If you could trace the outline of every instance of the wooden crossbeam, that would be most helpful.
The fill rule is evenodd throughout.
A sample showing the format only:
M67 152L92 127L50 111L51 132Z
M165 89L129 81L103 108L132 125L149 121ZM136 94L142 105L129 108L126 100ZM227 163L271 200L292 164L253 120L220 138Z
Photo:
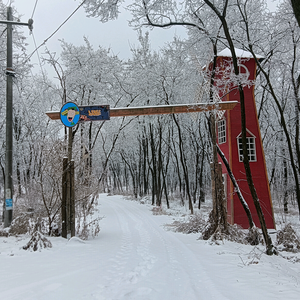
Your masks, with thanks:
M176 105L166 105L152 106L136 107L114 108L110 108L110 117L117 117L132 116L147 115L168 114L187 113L191 113L207 111L214 110L214 109L219 110L230 110L234 108L239 101L225 101L221 102L212 104L206 103L180 104ZM51 111L46 113L49 118L53 120L60 120L60 111Z

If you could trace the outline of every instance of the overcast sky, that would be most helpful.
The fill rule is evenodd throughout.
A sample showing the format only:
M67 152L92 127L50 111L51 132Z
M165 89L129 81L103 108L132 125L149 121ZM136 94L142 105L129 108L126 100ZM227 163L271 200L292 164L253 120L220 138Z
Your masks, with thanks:
M98 19L86 17L83 7L81 7L53 37L47 41L46 45L50 52L60 53L60 40L62 39L75 45L79 45L83 44L83 36L86 36L95 48L99 45L105 48L111 48L112 52L122 59L126 59L131 58L130 47L138 46L137 33L127 25L131 14L123 9L117 20L101 23ZM33 32L37 47L52 34L68 17L79 5L82 1L66 0L38 0L36 8L33 16L34 24ZM178 27L170 29L162 29L156 28L150 31L151 48L157 50L163 46L165 41L171 41L175 33L180 36L184 35L184 29ZM13 3L20 15L22 15L21 22L27 22L32 16L36 0L2 0L6 4ZM25 26L22 30L27 38L28 47L28 54L32 53L35 48L33 37L29 35L29 31ZM268 0L271 9L275 7L281 0ZM37 64L37 57L36 53L32 58L31 62ZM44 45L39 51L41 57L45 51Z
M126 20L130 15L124 10L117 21L110 21L104 24L99 21L95 18L90 18L86 17L85 12L82 6L46 44L49 49L56 49L60 44L59 40L64 39L77 45L83 44L83 36L87 36L93 45L101 45L105 47L112 47L116 53L125 58L129 57L129 41L135 39L136 33L130 28L128 28L128 23ZM34 33L37 44L41 43L57 29L79 5L82 1L66 0L38 0L35 12L33 17L34 23ZM36 0L12 0L19 13L23 16L21 21L26 21L31 18Z
M128 26L128 21L130 18L130 13L123 9L117 20L101 23L97 18L87 18L83 7L81 7L53 37L47 41L46 45L50 52L60 53L60 40L62 39L75 45L81 45L84 43L83 38L85 35L96 49L99 45L105 48L111 48L112 53L116 54L120 59L127 59L131 57L130 47L138 46L137 36L137 32ZM33 32L37 47L44 42L68 17L79 5L82 1L66 0L38 0L38 2L33 17L34 22L33 27ZM171 41L175 33L182 35L184 34L184 29L176 28L169 30L156 29L150 31L151 47L156 50L163 46L166 40ZM31 18L36 0L12 0L13 4L22 16L21 21L26 22ZM22 30L27 38L27 44L28 54L32 53L35 49L33 37L29 35L29 31L25 26ZM31 62L38 63L36 53L32 58ZM41 57L45 51L44 46L38 51ZM7 0L7 4L11 1Z

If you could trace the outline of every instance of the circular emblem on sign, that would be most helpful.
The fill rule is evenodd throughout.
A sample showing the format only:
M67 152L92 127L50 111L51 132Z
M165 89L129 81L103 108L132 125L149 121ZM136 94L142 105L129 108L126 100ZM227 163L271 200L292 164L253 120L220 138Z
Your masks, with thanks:
M238 64L239 70L239 74L240 78L244 80L248 80L249 76L250 78L250 73L247 67L244 65L240 63ZM231 69L231 73L232 75L234 74L234 70L233 65Z
M61 109L60 113L60 117L63 124L68 127L72 127L76 125L78 122L80 117L79 108L75 103L71 102L66 102Z

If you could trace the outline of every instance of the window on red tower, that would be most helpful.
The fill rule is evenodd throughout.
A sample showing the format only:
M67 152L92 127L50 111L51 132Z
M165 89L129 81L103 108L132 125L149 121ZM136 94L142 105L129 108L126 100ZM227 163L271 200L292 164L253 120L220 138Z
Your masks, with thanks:
M254 162L257 160L256 156L256 152L255 137L253 136L249 137L247 137L247 148L249 160L249 162ZM238 143L239 161L242 162L243 160L243 156L242 141L242 137L239 136L237 140L238 142Z
M226 120L224 119L217 121L218 135L218 143L221 144L226 142Z

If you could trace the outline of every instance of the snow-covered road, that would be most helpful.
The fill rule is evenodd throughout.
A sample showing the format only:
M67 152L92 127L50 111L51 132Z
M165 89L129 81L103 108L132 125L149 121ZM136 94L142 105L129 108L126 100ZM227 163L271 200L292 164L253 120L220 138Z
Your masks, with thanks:
M186 235L166 230L163 225L172 222L172 216L152 216L149 206L126 200L119 196L111 196L101 195L99 199L99 216L106 216L101 222L101 231L98 237L84 242L77 238L67 241L61 238L52 238L53 248L36 253L18 249L27 242L22 238L0 238L0 299L21 300L47 299L52 300L69 299L100 300L145 299L156 300L204 300L288 299L299 299L300 291L300 272L299 263L294 264L280 257L268 257L262 254L260 249L228 242L219 246L197 240L197 235Z
M147 207L139 205L135 202L127 201L126 205L117 199L108 199L102 202L102 212L105 212L106 218L114 217L113 225L109 220L109 226L103 226L103 233L105 230L105 247L112 247L110 252L111 256L105 264L104 268L108 271L101 286L102 290L101 294L104 299L201 299L225 299L218 291L211 278L207 274L204 267L199 268L202 254L197 255L189 249L189 244L178 238L185 236L166 232L162 225L170 219L152 215Z

